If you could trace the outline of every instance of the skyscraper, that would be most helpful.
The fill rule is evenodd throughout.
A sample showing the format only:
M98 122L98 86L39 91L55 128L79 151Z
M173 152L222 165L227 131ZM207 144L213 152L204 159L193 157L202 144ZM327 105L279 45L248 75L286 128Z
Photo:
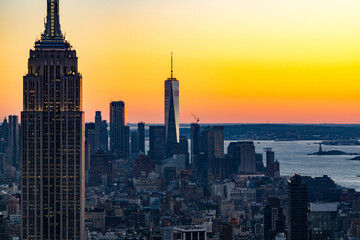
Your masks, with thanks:
M251 174L256 172L255 148L255 147L253 142L244 141L242 142L231 142L228 148L228 155L232 158L233 162L234 170L238 172L234 172L236 173Z
M156 163L161 163L161 161L165 159L166 155L166 137L165 132L166 134L165 126L150 126L149 131L149 154L151 159L156 161Z
M307 213L308 209L308 194L306 185L302 183L302 177L296 173L288 182L288 195L287 214L288 240L307 240L308 238Z
M196 156L199 153L200 149L200 125L197 123L192 123L191 126L191 159L192 163L193 163Z
M139 122L138 125L138 151L144 154L145 154L145 123L143 122Z
M125 103L122 101L110 102L110 150L112 155L114 159L128 158L130 149L129 146L129 129L126 125L125 112Z
M179 136L179 81L173 77L173 58L171 55L171 77L165 81L165 119L166 137L167 151L167 155L170 156L174 153L174 149L179 142L180 137Z
M20 161L20 142L19 121L19 117L17 116L9 116L8 130L6 151L5 151L7 158L8 166L13 166L17 169L19 169Z
M275 158L275 154L273 150L272 152L272 148L267 148L265 149L266 155L266 176L270 177L274 177L274 168Z
M265 207L263 211L264 211L264 240L274 240L278 233L281 233L285 231L285 216L283 215L283 211L280 205L280 200L279 198L269 197L268 199L268 203Z
M107 124L106 120L102 120L102 118L101 111L96 111L95 122L95 152L100 151L98 150L104 151L108 151L108 135Z
M76 52L65 38L61 31L59 19L59 0L47 0L47 14L45 30L39 41L35 42L35 49L30 51L30 56L28 62L28 72L23 81L23 111L21 116L22 148L22 197L21 201L22 207L22 239L85 239L84 222L85 217L84 210L85 205L84 200L84 114L82 110L82 77L78 71L78 60Z

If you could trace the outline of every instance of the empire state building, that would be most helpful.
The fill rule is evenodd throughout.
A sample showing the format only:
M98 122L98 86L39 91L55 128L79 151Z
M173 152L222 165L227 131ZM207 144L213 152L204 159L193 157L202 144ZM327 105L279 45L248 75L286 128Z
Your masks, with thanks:
M35 43L35 48L31 50L28 62L28 72L23 79L23 111L21 115L22 147L22 198L21 202L22 208L22 239L77 239L81 240L85 239L84 232L84 142L84 114L82 108L82 78L78 70L78 60L76 52L62 34L59 19L59 0L47 0L47 14L45 28L40 40Z

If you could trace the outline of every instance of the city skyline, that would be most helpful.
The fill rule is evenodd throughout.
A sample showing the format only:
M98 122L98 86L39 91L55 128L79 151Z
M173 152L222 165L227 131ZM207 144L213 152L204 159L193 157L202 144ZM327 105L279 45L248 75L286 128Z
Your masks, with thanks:
M357 106L360 102L356 90L359 86L358 59L360 49L357 43L360 33L360 20L356 10L360 5L357 1L347 1L340 3L336 1L318 2L303 1L299 4L277 0L270 3L263 1L252 3L241 1L230 1L224 3L201 1L196 3L190 2L155 1L151 3L110 2L106 3L94 1L61 2L63 24L70 39L84 61L80 63L80 68L85 75L84 104L87 122L93 119L96 110L102 110L104 119L109 120L108 104L112 101L123 100L127 105L129 122L163 123L162 79L168 76L169 63L168 56L172 50L176 55L176 75L182 82L180 113L180 123L194 122L191 112L199 116L202 123L300 123L356 123L360 116ZM43 16L47 6L42 2L0 0L0 32L2 36L0 42L2 54L7 57L0 60L0 70L4 73L0 78L0 85L7 89L0 97L0 119L13 114L19 115L21 107L21 76L26 70L26 63L23 59L36 37L41 34ZM108 43L98 49L90 50L91 46L98 45L102 40ZM25 47L15 49L20 44ZM105 63L101 63L105 59L110 59ZM10 54L9 49L16 51Z

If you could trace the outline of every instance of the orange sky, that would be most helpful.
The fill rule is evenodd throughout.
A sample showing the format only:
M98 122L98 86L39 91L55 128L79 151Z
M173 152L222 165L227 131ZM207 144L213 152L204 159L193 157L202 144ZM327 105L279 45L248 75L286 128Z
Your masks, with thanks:
M278 0L225 0L135 0L60 0L60 9L62 28L67 38L78 52L80 70L83 74L84 104L87 121L92 121L96 110L102 110L104 118L108 119L108 109L110 100L122 100L126 102L128 122L163 123L163 109L164 81L170 74L170 51L175 53L175 76L180 82L180 120L184 123L193 122L192 113L199 116L202 123L248 123L252 122L289 123L360 123L360 13L360 0L304 0L300 1ZM0 0L0 85L2 90L0 96L0 118L10 114L19 114L22 107L22 77L26 72L28 53L43 30L43 20L46 14L46 0Z

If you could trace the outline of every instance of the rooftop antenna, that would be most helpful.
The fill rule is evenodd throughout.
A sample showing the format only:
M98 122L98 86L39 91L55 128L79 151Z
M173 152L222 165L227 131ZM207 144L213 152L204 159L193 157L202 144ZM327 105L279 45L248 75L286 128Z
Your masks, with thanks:
M171 52L171 79L173 79L173 52Z

